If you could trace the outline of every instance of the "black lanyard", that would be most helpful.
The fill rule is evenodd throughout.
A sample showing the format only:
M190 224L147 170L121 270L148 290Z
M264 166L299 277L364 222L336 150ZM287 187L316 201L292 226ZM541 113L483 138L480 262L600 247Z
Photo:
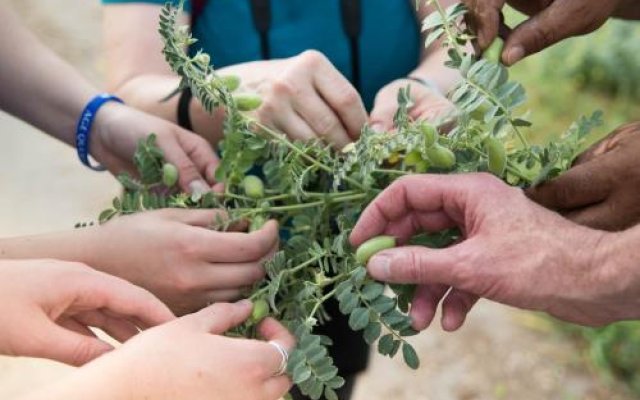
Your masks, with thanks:
M361 31L362 22L361 11L361 0L340 0L343 29L349 41L351 60L352 76L352 80L356 88L360 88L360 50L359 39ZM269 37L269 33L271 26L271 0L250 0L254 26L260 37L261 59L266 60L271 59L271 53ZM192 15L192 25L196 21L202 11L204 4L203 0L197 1L193 0L194 8Z
M352 82L355 88L360 90L361 86L360 55L360 35L362 27L361 4L361 0L340 0L343 29L349 41L352 75ZM271 26L271 0L250 0L254 26L260 37L261 59L266 60L271 59L271 51L269 37L269 33ZM179 125L191 130L191 123L188 110L192 95L190 90L184 90L181 95L178 106L178 121ZM191 24L193 29L204 8L206 0L192 0L192 19Z

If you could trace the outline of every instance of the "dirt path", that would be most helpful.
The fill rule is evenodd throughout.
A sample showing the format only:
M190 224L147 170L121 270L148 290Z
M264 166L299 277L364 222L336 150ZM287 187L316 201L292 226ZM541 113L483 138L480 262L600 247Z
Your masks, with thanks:
M544 320L529 314L482 302L477 306L463 330L450 335L435 327L414 340L422 360L422 367L414 373L396 361L374 356L372 366L360 381L356 391L356 400L454 400L496 399L621 400L632 399L617 388L607 388L580 362L574 345L558 336ZM70 228L76 221L92 219L117 190L114 180L107 175L95 174L80 167L72 151L12 118L0 113L0 130L3 140L0 152L0 235L14 235ZM99 46L99 7L97 1L25 0L3 0L15 7L30 25L47 43L97 81L100 75ZM46 361L0 357L0 399L9 399L34 387L45 384L71 372L70 368Z

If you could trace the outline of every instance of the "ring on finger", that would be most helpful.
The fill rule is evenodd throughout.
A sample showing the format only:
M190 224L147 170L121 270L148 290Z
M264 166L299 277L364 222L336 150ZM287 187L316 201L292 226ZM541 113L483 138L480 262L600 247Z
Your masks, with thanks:
M286 349L279 343L275 341L269 341L268 344L274 347L282 357L278 370L274 374L273 376L281 376L286 373L289 355Z

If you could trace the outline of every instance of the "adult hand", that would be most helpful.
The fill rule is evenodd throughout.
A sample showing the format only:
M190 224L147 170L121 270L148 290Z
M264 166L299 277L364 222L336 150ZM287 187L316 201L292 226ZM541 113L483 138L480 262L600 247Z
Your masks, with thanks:
M446 290L435 294L424 285L453 287L443 302L443 321L448 328L460 326L474 301L467 293L524 309L545 311L561 319L587 325L598 325L625 318L638 317L639 280L627 278L634 275L633 269L623 270L618 262L606 262L611 253L606 253L607 247L612 243L613 235L579 226L528 200L521 190L510 187L491 175L481 174L467 174L454 176L432 175L411 176L398 180L374 200L362 215L351 236L351 243L356 246L367 239L380 234L395 235L403 244L418 231L434 232L457 226L463 233L463 240L443 250L417 246L407 246L383 251L372 257L368 264L369 273L376 279L394 283L415 283L423 285L416 295L411 312L416 328L424 328L432 317L438 302Z
M135 175L136 171L133 162L133 158L138 142L154 132L157 137L157 144L164 153L166 160L172 163L179 169L179 184L181 189L190 193L208 191L210 186L215 183L214 176L218 163L218 159L211 147L205 139L165 120L116 103L111 103L103 106L96 116L95 125L91 135L91 150L97 160L115 175L125 171Z
M240 232L223 232L212 230L211 226L220 218L225 219L224 213L216 210L197 210L165 209L116 218L88 232L99 245L93 246L87 262L91 266L120 277L148 289L165 302L178 315L195 311L213 302L236 300L241 297L241 292L263 278L265 273L262 263L276 252L278 245L278 228L274 221L267 222L262 229L250 233Z
M448 99L436 90L411 80L405 79L398 79L383 87L376 96L373 109L370 114L369 122L374 130L381 132L386 132L393 129L393 119L398 107L398 91L410 85L410 94L413 101L413 105L409 113L413 119L420 119L433 121L440 118L444 118L456 111L455 107Z
M633 0L613 0L609 1L589 0L463 0L471 12L469 21L477 33L479 46L484 49L488 47L498 33L500 19L499 14L506 3L532 17L519 25L509 34L505 45L502 60L508 65L512 65L527 56L540 51L558 42L570 37L589 33L599 28L612 16L636 16L638 6L633 4Z
M111 354L81 369L77 373L53 388L47 388L47 399L78 399L85 398L117 400L139 399L156 400L172 400L178 398L194 400L217 399L234 400L238 399L275 400L280 398L291 388L291 380L286 376L275 376L283 357L275 347L263 341L225 337L223 333L245 320L251 312L252 306L247 300L234 304L217 304L159 327L146 331ZM273 319L265 319L258 327L258 333L267 341L277 342L289 352L294 346L294 338L285 328Z
M324 55L316 51L305 51L299 55L285 60L267 61L262 63L271 63L264 68L272 73L265 76L261 76L254 81L246 74L242 76L244 86L256 91L262 95L264 101L255 114L260 122L278 129L294 139L306 141L319 138L339 148L357 139L363 126L367 121L367 114L359 94L346 78L338 71ZM255 68L262 68L256 63L252 63Z
M594 228L614 231L623 230L637 224L640 220L640 161L637 156L640 152L640 121L624 125L593 146L576 160L574 167L552 181L528 190L527 193L532 199L546 207L559 211L574 222Z
M111 345L97 338L88 327L98 327L118 341L123 342L137 334L139 330L166 322L174 318L168 308L147 291L120 279L94 270L82 264L50 260L29 260L15 261L1 260L0 265L0 353L8 355L48 358L76 366L84 364L113 349Z

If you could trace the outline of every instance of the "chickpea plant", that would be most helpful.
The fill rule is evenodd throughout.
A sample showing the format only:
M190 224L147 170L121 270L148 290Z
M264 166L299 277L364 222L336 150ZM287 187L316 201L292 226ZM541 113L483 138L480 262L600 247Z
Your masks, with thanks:
M446 124L452 128L446 135L441 133L438 125L410 118L408 112L412 106L409 86L399 92L394 134L379 134L365 126L358 141L339 152L321 143L291 141L282 133L260 123L247 112L260 107L261 99L254 94L237 92L241 82L234 76L220 76L212 66L210 57L201 51L191 55L185 50L196 43L186 28L175 25L182 6L165 5L160 18L160 32L165 42L164 53L171 68L182 77L180 88L190 88L208 112L222 106L226 113L221 163L216 173L218 181L225 183L225 192L191 196L175 189L176 170L165 163L152 135L140 143L134 160L140 175L136 178L124 175L119 178L126 190L99 218L104 222L116 216L165 207L190 208L225 208L231 219L212 221L212 228L225 229L233 221L250 220L252 229L257 229L268 219L278 219L283 232L280 250L265 266L268 277L247 295L256 303L250 322L228 334L252 337L255 324L266 315L272 315L290 327L299 341L289 360L288 372L303 393L313 398L337 399L335 391L345 383L328 354L329 338L314 334L314 328L330 319L322 305L331 298L336 299L351 328L361 332L367 344L377 343L378 352L393 358L400 351L408 367L419 368L419 357L406 338L416 334L407 315L414 289L407 285L392 285L390 289L366 276L365 264L374 252L397 245L394 237L378 237L364 244L356 252L349 246L347 238L359 215L378 193L400 177L416 173L455 173L489 171L512 185L525 186L538 184L569 168L590 129L599 123L599 113L574 123L556 142L543 146L529 145L525 131L530 123L518 110L525 100L525 90L520 84L510 81L507 69L499 63L476 57L467 46L472 37L461 22L466 9L460 4L444 10L436 0L428 0L437 11L424 20L423 28L428 34L425 45L440 44L448 48L448 66L461 72L462 81L448 96L458 109ZM460 232L449 231L421 234L411 240L415 244L442 248L457 239Z

